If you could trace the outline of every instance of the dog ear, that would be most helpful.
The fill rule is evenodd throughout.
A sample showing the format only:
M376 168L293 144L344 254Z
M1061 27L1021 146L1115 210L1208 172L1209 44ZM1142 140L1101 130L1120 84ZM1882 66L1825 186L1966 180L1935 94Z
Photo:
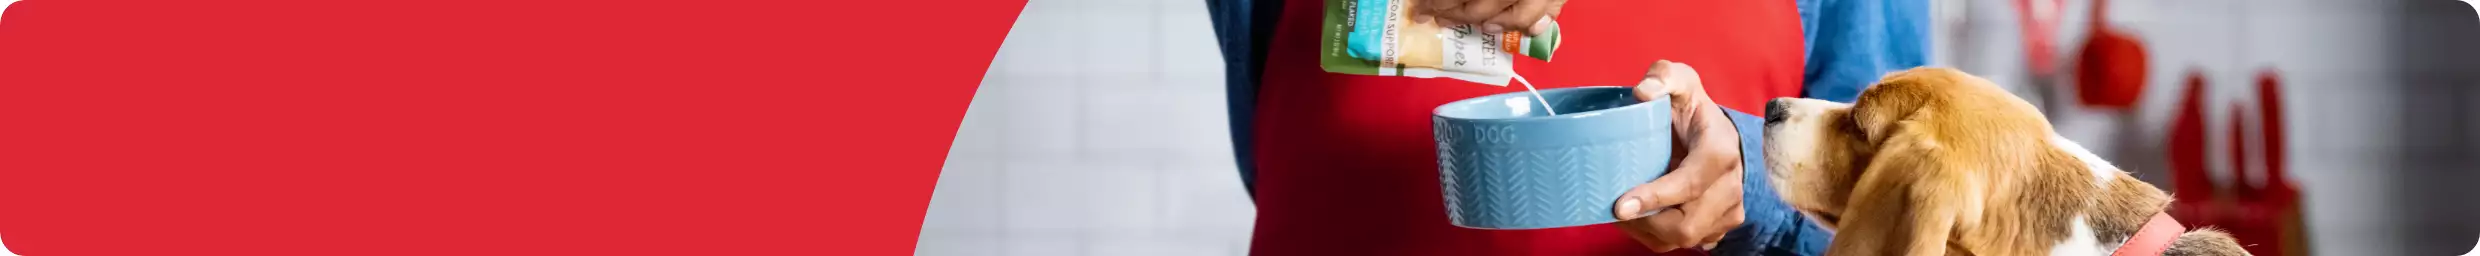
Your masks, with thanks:
M1919 132L1918 122L1901 121L1893 125L1892 133L1870 161L1851 194L1837 234L1826 255L1945 255L1948 248L1948 239L1967 209L1969 191L1949 191L1968 187L1961 171L1937 161L1951 155L1927 134Z

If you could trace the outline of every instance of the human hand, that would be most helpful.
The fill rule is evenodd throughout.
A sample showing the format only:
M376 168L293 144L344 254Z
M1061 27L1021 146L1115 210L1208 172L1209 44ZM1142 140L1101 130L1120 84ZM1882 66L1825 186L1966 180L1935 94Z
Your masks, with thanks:
M1523 31L1530 36L1546 33L1554 26L1551 20L1556 16L1566 0L1415 0L1412 12L1414 21L1429 22L1437 22L1448 25L1472 24L1477 25L1484 32L1495 34L1510 30Z
M1742 158L1738 131L1715 103L1704 92L1699 76L1691 66L1665 61L1656 62L1636 88L1636 97L1641 100L1669 99L1673 113L1674 151L1669 172L1651 182L1635 187L1621 196L1615 204L1615 216L1623 221L1617 225L1650 250L1661 252L1690 247L1709 248L1745 220L1742 204Z

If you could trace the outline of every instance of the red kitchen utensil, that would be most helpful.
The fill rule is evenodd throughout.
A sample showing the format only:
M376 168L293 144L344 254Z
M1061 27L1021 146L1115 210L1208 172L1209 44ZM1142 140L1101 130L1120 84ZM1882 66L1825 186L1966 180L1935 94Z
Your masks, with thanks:
M2090 21L2091 31L2087 41L2082 47L2076 70L2076 84L2080 101L2087 106L2108 109L2131 109L2143 91L2149 64L2146 48L2130 33L2109 26L2106 21L2107 0L2095 0Z
M2181 101L2174 109L2176 112L2166 139L2172 182L2173 196L2182 202L2199 202L2210 199L2214 192L2214 188L2205 159L2206 146L2203 106L2206 82L2201 70L2191 70L2187 75ZM2184 219L2188 216L2179 216Z
M2057 25L2063 17L2064 0L2016 0L2016 8L2019 12L2019 21L2022 26L2021 32L2028 63L2035 76L2048 76L2056 72L2056 43Z
M2278 78L2269 70L2257 77L2257 107L2233 104L2230 120L2232 129L2228 132L2232 179L2227 183L2215 183L2210 177L2213 168L2206 164L2207 140L2203 111L2206 89L2202 73L2190 73L2187 81L2188 91L2179 106L2168 139L2176 200L2171 213L2184 222L2226 230L2254 255L2304 255L2308 250L2298 188L2287 179L2287 158L2285 132ZM2249 145L2255 145L2262 149L2262 155L2250 154ZM2251 129L2262 131L2252 141L2246 132ZM2263 166L2262 172L2251 172L2250 165ZM2256 123L2248 123L2246 118L2251 115L2259 116ZM2263 182L2250 182L2261 177Z
M2287 177L2286 125L2283 121L2286 114L2283 108L2278 71L2267 69L2259 73L2257 87L2260 116L2260 127L2265 155L2264 184L2249 192L2258 200L2246 204L2257 207L2258 212L2270 213L2270 224L2276 226L2268 229L2270 241L2259 244L2263 250L2250 250L2254 255L2305 255L2309 252L2302 199L2299 190Z

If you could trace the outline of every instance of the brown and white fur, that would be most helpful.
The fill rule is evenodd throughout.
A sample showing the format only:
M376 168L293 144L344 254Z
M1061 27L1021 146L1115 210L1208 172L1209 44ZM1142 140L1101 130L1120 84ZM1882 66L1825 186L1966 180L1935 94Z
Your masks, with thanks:
M1768 104L1764 146L1771 178L1784 201L1837 232L1826 255L2109 255L2157 213L2164 211L2172 199L2164 192L2137 179L2071 141L2058 136L2036 107L1996 87L1992 82L1947 68L1920 68L1890 74L1862 93L1853 105L1810 99L1778 99ZM2237 242L2221 231L2192 227L2171 244L2167 255L2248 255Z

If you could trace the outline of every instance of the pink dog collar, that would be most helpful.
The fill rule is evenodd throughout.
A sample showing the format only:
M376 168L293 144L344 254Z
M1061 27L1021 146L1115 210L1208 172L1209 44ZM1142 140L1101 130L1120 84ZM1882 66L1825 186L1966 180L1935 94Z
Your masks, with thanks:
M2187 230L2183 226L2165 212L2156 214L2111 255L2116 256L2151 256L2162 255L2179 236Z

